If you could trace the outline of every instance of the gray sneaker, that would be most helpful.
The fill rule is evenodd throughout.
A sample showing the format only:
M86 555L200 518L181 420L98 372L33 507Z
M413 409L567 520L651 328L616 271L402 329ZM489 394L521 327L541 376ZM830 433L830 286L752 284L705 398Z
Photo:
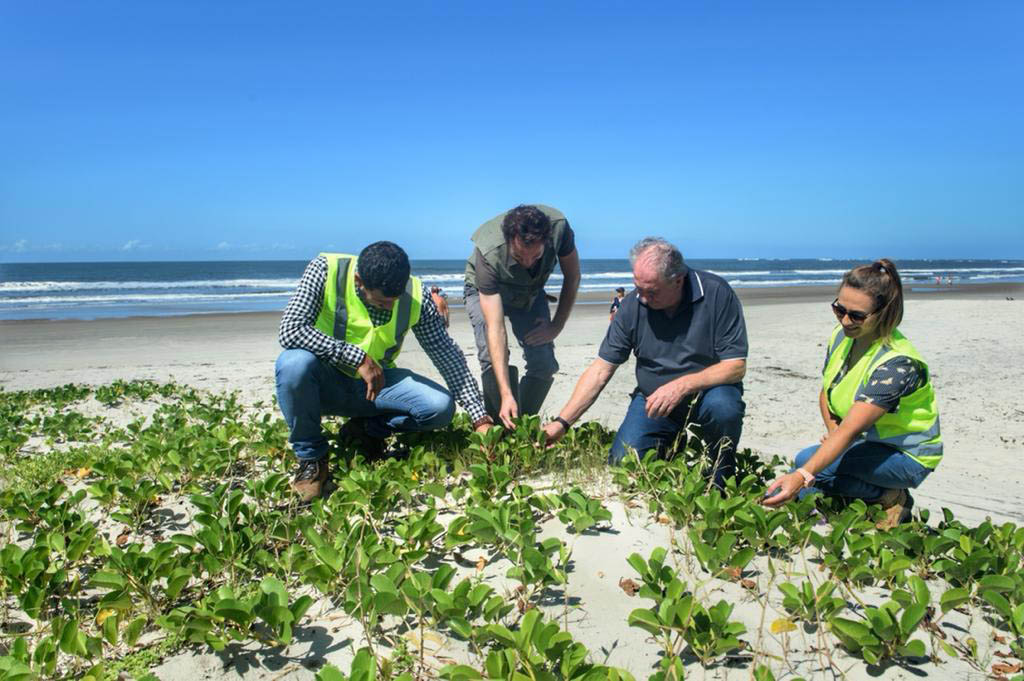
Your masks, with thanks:
M303 503L307 503L320 496L328 476L328 464L326 458L310 460L300 460L296 474L291 483L291 487Z

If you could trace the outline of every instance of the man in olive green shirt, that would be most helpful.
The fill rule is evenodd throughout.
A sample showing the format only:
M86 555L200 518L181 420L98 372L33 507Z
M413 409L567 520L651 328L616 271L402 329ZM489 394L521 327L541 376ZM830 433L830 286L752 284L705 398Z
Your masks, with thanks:
M558 368L552 341L562 330L571 312L580 281L580 267L573 232L564 215L556 209L542 205L520 205L484 223L473 235L474 250L467 262L465 277L466 309L473 327L482 374L485 401L492 417L510 427L519 414L535 414L539 412ZM505 324L506 317L511 323L514 335L523 348L526 370L516 393L513 366L510 372ZM562 270L563 282L556 312L552 319L544 287L557 262Z

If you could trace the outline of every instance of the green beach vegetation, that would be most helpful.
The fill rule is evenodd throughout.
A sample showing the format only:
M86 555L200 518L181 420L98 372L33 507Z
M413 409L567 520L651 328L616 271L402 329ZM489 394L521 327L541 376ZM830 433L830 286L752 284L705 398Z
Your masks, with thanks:
M603 462L611 434L596 423L582 425L553 448L545 448L536 417L523 417L515 431L474 434L464 418L442 432L401 436L410 456L371 464L335 442L333 488L325 498L300 506L289 491L287 430L272 404L243 405L234 394L211 394L181 385L118 381L110 385L0 393L0 609L0 679L148 678L160 660L184 649L239 654L241 650L287 650L314 621L344 619L350 663L342 669L320 658L302 661L320 680L512 679L519 681L678 680L710 669L759 679L863 675L910 667L951 677L972 674L1019 679L1024 650L1024 529L1009 523L965 526L947 509L934 518L926 511L890 532L874 528L882 512L857 501L843 506L807 499L772 510L757 501L781 460L765 462L746 451L738 456L740 475L723 494L707 486L698 439L691 437L673 460L646 459L608 470ZM653 526L666 540L640 553L604 556L607 573L623 574L617 593L635 605L622 622L608 622L576 586L579 541L606 541L625 526ZM648 647L630 654L644 665L627 670L606 664L610 651L588 643L588 631L622 625ZM596 619L577 627L581 611Z

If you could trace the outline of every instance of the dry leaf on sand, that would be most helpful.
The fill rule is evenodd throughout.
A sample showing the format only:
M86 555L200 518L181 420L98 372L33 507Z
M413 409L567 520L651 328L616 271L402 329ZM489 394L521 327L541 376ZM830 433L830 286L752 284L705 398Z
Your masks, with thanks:
M771 633L781 633L793 631L797 628L796 624L790 620L785 618L781 618L774 620L771 624Z
M619 583L620 588L630 597L634 597L639 590L640 586L633 580L628 578L621 578Z

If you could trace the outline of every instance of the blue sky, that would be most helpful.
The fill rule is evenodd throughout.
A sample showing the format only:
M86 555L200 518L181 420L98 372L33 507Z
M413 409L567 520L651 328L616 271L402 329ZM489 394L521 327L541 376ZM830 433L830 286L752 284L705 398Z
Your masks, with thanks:
M397 3L371 9L371 3L10 2L0 12L0 261L223 259L304 259L322 249L355 250L383 237L401 243L413 258L462 258L476 225L519 202L548 202L570 216L582 257L620 257L640 235L663 234L691 257L1024 257L1024 2L734 3Z

